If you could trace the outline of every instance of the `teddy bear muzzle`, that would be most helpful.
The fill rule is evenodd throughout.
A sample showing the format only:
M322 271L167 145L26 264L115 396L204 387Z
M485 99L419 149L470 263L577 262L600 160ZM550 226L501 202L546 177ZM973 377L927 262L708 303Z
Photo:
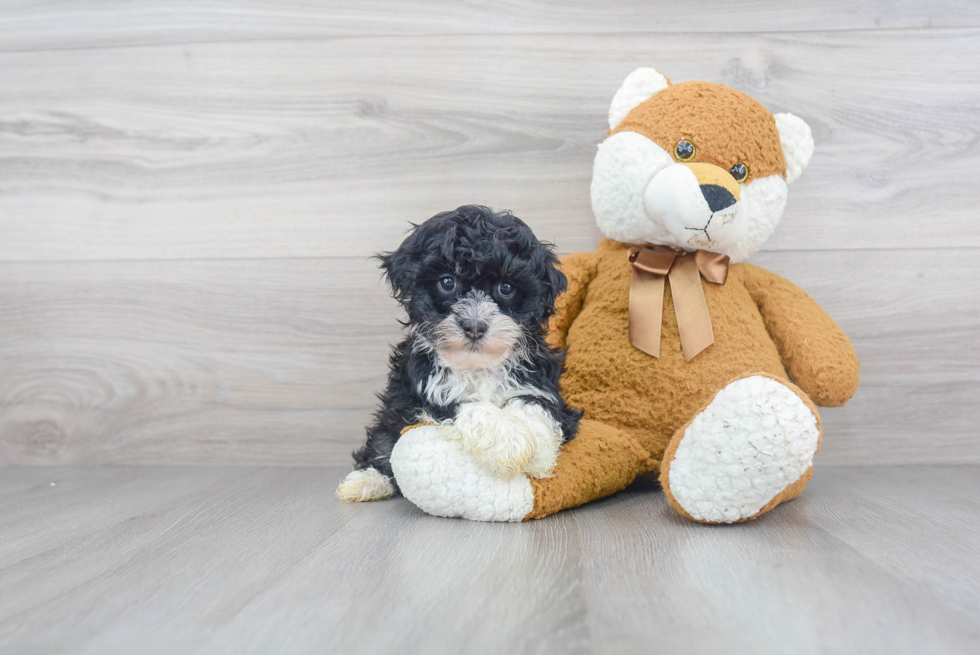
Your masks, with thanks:
M671 245L689 250L723 251L731 247L745 234L748 224L741 198L741 188L729 172L714 164L681 162L669 165L654 175L644 193L644 208L651 219L666 228L674 241Z

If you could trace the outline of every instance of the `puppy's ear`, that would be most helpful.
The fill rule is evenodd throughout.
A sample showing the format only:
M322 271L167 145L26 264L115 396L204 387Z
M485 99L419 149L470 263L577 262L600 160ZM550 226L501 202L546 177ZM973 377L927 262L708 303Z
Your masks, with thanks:
M395 299L403 304L407 304L413 294L415 283L421 264L418 251L419 235L419 225L414 225L409 235L395 251L381 253L376 257L380 262L380 267Z
M555 311L555 303L557 299L567 288L567 278L560 268L559 258L554 254L553 245L548 243L542 243L541 248L543 252L542 273L541 278L544 285L543 301L545 306L544 317L546 321Z

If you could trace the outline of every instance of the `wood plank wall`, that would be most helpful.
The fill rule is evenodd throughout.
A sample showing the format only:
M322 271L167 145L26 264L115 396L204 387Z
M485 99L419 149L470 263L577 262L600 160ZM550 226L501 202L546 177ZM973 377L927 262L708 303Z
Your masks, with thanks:
M788 277L812 293L850 333L863 360L863 386L847 408L824 411L824 464L980 463L980 5L966 1L654 2L494 3L376 0L337 2L24 2L0 5L0 464L344 464L359 440L385 373L386 344L398 338L397 312L368 256L397 245L408 223L469 201L513 210L564 252L594 248L600 236L593 223L588 195L592 156L604 133L606 105L625 75L639 65L653 65L675 80L707 79L742 89L775 111L793 111L812 125L817 154L792 191L782 225L753 261Z

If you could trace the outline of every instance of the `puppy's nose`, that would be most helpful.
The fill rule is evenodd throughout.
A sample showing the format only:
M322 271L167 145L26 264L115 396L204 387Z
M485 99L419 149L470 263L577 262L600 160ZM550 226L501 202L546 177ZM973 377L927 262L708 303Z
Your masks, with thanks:
M716 212L736 204L736 198L730 191L719 185L713 184L701 184L700 189L712 213Z
M482 338L488 330L489 325L486 320L469 318L467 319L462 319L458 321L463 331L470 340L476 341Z

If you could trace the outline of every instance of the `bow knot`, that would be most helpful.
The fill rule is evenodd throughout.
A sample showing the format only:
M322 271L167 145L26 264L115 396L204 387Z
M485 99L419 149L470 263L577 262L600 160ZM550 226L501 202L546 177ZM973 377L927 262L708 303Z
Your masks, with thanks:
M687 252L681 249L672 249L662 246L630 246L628 253L632 269L629 308L629 330L631 344L654 357L659 357L665 280L669 281L685 360L689 361L714 342L713 330L701 280L702 275L708 282L723 285L727 280L730 259L727 255L703 251Z

